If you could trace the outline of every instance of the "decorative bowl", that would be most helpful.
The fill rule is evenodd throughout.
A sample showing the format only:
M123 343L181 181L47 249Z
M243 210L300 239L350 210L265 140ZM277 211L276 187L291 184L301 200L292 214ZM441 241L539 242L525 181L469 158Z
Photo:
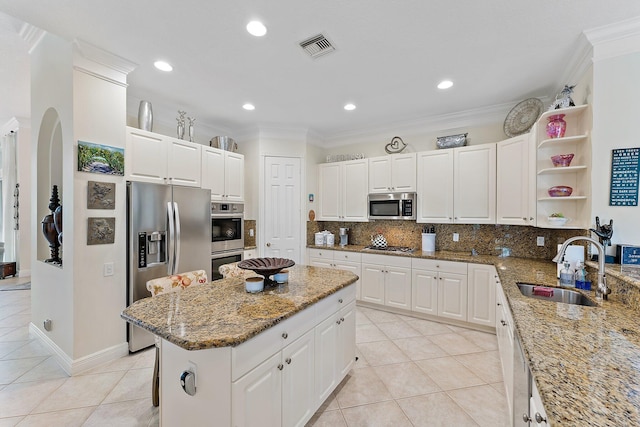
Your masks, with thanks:
M554 167L568 167L574 157L574 153L570 153L568 154L562 154L551 156L552 164L553 162Z
M553 226L559 227L564 226L568 221L569 223L570 219L565 217L551 217L551 216L547 218L548 223Z
M452 148L466 146L466 138L468 134L464 133L465 134L459 134L440 137L437 137L436 145L440 149Z
M282 258L254 258L241 261L236 265L240 268L253 271L256 273L265 277L265 282L274 283L269 277L281 271L282 269L291 267L296 264L293 260Z
M572 187L566 186L554 186L548 189L548 193L550 197L567 197L571 195L573 191Z

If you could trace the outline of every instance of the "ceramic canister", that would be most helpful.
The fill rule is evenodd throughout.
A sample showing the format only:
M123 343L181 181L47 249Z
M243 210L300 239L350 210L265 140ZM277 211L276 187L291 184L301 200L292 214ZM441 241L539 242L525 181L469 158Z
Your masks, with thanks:
M315 245L318 246L324 245L325 240L324 233L320 232L316 232L318 233L315 233Z
M335 235L331 233L327 234L326 235L326 245L329 246L333 246L335 242Z

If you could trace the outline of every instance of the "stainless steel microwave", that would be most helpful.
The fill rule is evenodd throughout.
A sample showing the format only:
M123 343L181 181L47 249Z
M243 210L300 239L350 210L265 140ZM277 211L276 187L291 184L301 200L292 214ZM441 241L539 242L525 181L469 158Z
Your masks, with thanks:
M384 194L368 194L368 218L371 220L379 219L396 220L416 220L416 193L388 193Z

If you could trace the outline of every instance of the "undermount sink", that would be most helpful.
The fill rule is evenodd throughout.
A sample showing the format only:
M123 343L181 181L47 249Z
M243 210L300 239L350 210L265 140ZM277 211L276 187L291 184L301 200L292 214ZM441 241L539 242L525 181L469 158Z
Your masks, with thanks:
M517 283L517 285L523 295L529 297L537 299L586 306L597 306L596 303L581 293L573 290L554 287L546 287L542 285L538 285L525 283ZM536 290L534 293L534 287Z

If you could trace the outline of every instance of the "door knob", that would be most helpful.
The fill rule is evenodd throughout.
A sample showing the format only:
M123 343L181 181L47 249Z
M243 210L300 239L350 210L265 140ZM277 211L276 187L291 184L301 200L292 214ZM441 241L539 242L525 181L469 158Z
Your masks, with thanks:
M269 247L272 245L270 243L266 243L266 246Z

